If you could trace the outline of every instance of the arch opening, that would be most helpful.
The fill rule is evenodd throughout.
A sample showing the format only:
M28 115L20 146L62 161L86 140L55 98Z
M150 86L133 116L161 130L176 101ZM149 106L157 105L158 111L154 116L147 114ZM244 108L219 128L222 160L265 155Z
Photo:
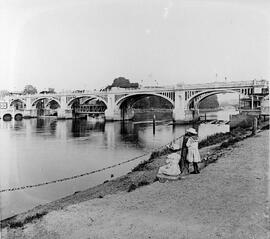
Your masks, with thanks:
M11 107L12 107L16 110L22 110L26 108L26 105L25 101L24 101L20 99L15 99L11 101L10 106Z
M21 121L23 119L23 115L21 113L17 113L17 115L16 113L14 117L15 121Z
M57 113L58 108L60 108L60 103L58 100L50 98L44 97L42 98L36 99L32 104L32 106L36 108L37 112L37 117L44 116L55 116L59 115Z
M83 97L78 97L71 100L68 104L68 105L72 110L72 114L73 118L80 118L92 120L102 120L102 122L105 118L105 111L107 108L107 103L102 99L98 97L89 96L91 97L81 96Z
M230 119L230 115L234 115L239 113L239 92L213 92L202 95L201 96L198 101L194 102L193 100L193 104L191 110L202 120L207 121L216 120L229 121Z
M124 97L120 99L116 102L116 105L120 108L121 108L125 105L128 105L132 107L136 102L145 98L148 97L148 100L150 97L154 97L155 101L157 101L157 99L161 99L164 100L163 103L163 105L165 105L164 103L165 101L167 105L165 106L172 109L174 106L174 102L169 98L163 95L159 94L149 93L150 94L144 93L140 93L142 94L137 93L139 94L132 94ZM160 104L160 102L156 102L156 106L158 104ZM151 103L150 100L149 102Z
M3 117L3 121L11 121L12 119L12 115L8 113L6 114L4 114Z
M210 96L224 94L233 93L238 95L239 98L241 96L241 92L234 90L210 90L208 91L203 91L198 93L194 95L189 99L188 98L187 109L191 110L198 109L198 104L205 99Z
M136 121L152 120L155 114L156 120L163 119L172 119L173 115L174 102L171 99L164 95L151 93L147 94L148 93L143 93L139 94L132 94L124 97L118 100L116 104L119 110L121 120L128 120L132 119Z

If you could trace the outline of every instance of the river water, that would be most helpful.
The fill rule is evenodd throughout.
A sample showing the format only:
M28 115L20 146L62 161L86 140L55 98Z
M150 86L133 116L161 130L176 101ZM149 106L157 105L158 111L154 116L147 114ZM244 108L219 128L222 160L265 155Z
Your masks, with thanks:
M89 122L85 120L70 120L62 121L47 117L48 118L30 119L26 120L5 122L0 119L0 188L3 189L41 183L80 174L119 163L140 155L146 152L150 152L155 148L166 144L177 137L183 135L186 129L190 125L174 126L164 122L157 125L154 134L152 124L133 122L109 122L104 123L94 122ZM125 174L141 161L150 157L148 155L132 162L102 172L68 181L48 185L19 191L7 192L0 193L0 209L2 219L26 210L38 205L43 204L74 193L76 191L83 190L101 183L107 180L111 179L112 174L115 177Z

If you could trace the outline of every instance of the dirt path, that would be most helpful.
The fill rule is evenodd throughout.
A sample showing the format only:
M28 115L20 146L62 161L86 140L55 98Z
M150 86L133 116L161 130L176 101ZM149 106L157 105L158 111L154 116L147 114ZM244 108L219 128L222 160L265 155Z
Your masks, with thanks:
M269 130L262 132L256 136L237 143L234 148L215 163L208 166L198 175L190 175L183 179L175 182L163 183L156 182L150 185L142 187L130 193L120 193L103 197L105 198L91 200L67 207L62 210L51 212L35 223L27 224L24 228L10 229L5 228L2 233L3 238L109 238L189 238L232 238L260 238L264 239L269 238L270 234L268 177L269 169Z

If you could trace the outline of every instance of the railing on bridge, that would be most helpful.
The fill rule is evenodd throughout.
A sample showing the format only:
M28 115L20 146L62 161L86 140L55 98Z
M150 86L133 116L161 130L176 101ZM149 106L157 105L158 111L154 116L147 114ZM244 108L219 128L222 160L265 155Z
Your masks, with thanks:
M263 87L268 88L269 82L266 80L255 80L251 81L244 81L226 82L213 82L209 83L193 84L186 84L180 85L178 84L177 86L182 88L185 89L194 89L198 88L202 89L207 88L229 88L234 87L232 88L250 87L254 87L259 86Z
M98 113L104 113L106 109L106 106L96 105L80 105L82 106L78 106L74 107L74 112L78 114L82 114L93 113L91 114Z
M171 112L174 110L172 109L159 108L155 108L141 109L135 108L133 109L134 113L140 113L155 112Z

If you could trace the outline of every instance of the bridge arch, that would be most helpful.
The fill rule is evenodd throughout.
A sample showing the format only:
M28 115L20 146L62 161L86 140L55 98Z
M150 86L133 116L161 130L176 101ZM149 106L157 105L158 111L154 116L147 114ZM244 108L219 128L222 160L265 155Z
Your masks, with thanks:
M171 104L171 105L173 109L175 104L173 100L166 96L161 94L149 92L139 92L137 93L129 94L123 97L122 97L116 101L115 105L119 107L120 109L123 104L123 103L133 99L131 106L133 105L139 100L149 96L156 96L164 99Z
M26 105L26 101L22 99L18 98L14 99L12 99L10 103L10 107L11 106L16 102L20 102L24 105Z
M240 95L242 95L240 91L239 93L239 90L224 89L220 89L218 90L207 90L199 92L188 99L187 104L187 109L190 109L190 106L193 101L198 97L203 96L197 100L196 105L197 107L201 101L210 96L225 93L236 93Z
M61 107L60 102L55 99L51 99L46 103L45 108L47 107L53 102L57 103L59 109Z
M103 102L105 105L107 109L108 107L108 105L106 101L102 98L97 96L91 95L82 95L84 96L79 96L72 99L67 102L67 106L70 107L72 106L75 101L79 99L86 98L82 103L83 104L87 103L88 102L93 100L97 100Z
M14 119L17 121L21 121L23 118L23 114L21 113L17 113L14 115Z
M47 99L49 101L47 103L52 101L56 101L54 102L58 103L59 106L61 106L61 104L59 100L55 98L51 97L40 97L36 99L32 102L31 106L33 107L41 100Z
M12 117L12 114L10 113L5 113L2 117L4 121L11 121Z

